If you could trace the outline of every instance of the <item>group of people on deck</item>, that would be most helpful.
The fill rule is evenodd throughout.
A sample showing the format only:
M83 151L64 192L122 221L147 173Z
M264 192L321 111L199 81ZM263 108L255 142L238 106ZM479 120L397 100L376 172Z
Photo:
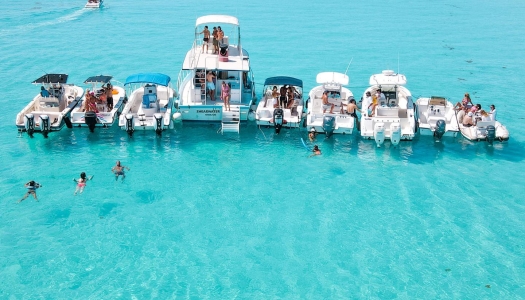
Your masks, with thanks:
M111 111L113 108L113 89L112 84L108 82L106 86L104 86L100 89L95 92L88 89L86 89L85 99L83 107L83 111L86 112L93 111L91 112L99 113L99 110L106 111Z
M294 107L295 101L300 99L301 97L300 95L294 87L290 85L284 85L278 90L277 86L273 86L271 94L273 100L272 104L273 108L284 108L291 109Z
M478 121L496 121L496 116L497 112L494 104L490 105L490 111L488 112L482 108L480 103L474 105L470 97L469 93L465 93L464 97L461 102L457 102L454 108L458 113L458 121L461 122L464 127L468 127L475 126Z
M219 44L223 44L224 38L224 33L221 28L220 26L214 27L213 26L213 31L210 35L210 32L208 28L208 26L205 26L203 30L198 34L203 34L203 40L202 53L204 53L204 49L206 46L206 53L208 53L208 44L211 36L211 38L213 38L212 42L214 49L215 50L211 53L214 54L218 54L219 52Z
M335 105L334 101L330 102L329 98L342 100L341 99L340 92L332 91L326 91L326 89L323 93L322 98L323 108L323 112L324 114L329 107L330 109L329 113L332 114L335 107ZM352 96L348 102L346 106L346 114L350 115L355 118L357 119L358 118L356 113L357 109L357 105L355 100ZM341 102L340 111L338 111L342 114L345 113L344 105Z
M217 78L216 73L210 70L205 76L204 70L196 70L196 84L200 84L201 90L201 94L204 95L209 96L211 101L215 101L216 95L216 88ZM224 110L230 111L231 87L231 82L222 81L220 93L220 98L224 103Z

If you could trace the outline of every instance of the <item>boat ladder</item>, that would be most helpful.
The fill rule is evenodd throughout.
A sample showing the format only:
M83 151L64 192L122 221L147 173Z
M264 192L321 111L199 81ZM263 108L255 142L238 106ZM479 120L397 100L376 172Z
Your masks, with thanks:
M240 110L238 106L236 107L232 106L230 111L225 111L223 107L222 118L222 126L221 133L228 132L235 132L239 133L240 121Z

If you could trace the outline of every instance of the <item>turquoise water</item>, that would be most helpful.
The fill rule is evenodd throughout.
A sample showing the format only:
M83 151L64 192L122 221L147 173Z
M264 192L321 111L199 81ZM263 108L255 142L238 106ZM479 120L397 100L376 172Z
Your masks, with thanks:
M499 299L525 299L525 230L522 175L525 164L525 137L520 127L523 117L520 89L525 68L523 35L525 3L513 0L502 1L426 2L412 1L352 3L344 1L318 3L267 1L240 6L229 0L217 8L213 2L173 1L124 2L108 0L102 10L83 10L84 1L58 1L52 4L24 0L0 4L1 103L5 110L0 118L0 196L3 200L0 216L0 297L4 299ZM247 123L238 134L219 135L217 125L204 126L180 124L159 138L151 132L138 133L131 139L117 127L91 133L85 128L51 133L49 138L17 136L14 117L39 90L29 83L44 73L63 72L70 75L70 82L80 84L89 76L108 73L121 81L135 72L162 72L176 79L185 54L193 40L193 28L196 17L214 13L235 15L240 19L243 45L249 52L260 94L265 77L284 75L302 78L307 92L315 85L315 75L322 71L345 71L349 62L350 90L359 95L367 88L369 76L389 67L406 75L413 96L441 95L458 102L464 92L470 92L475 103L497 105L499 120L510 130L510 142L491 146L450 137L436 144L429 136L376 150L373 141L364 141L355 136L317 137L323 156L310 158L299 139L306 134L299 130L283 130L281 136ZM15 203L26 192L22 184L32 179L42 183L38 199ZM94 176L82 195L74 196L74 179L83 171ZM131 168L124 183L115 181L110 169L118 159Z

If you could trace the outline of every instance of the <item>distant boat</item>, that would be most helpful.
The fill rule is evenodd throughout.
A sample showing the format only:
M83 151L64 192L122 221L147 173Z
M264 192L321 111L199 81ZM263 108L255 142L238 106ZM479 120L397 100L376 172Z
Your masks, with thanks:
M103 0L88 0L85 6L85 8L100 8L102 6L103 2Z

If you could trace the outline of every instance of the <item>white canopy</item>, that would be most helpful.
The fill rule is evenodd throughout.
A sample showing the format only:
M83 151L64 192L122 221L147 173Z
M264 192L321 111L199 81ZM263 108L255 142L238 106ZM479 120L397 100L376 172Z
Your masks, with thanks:
M232 16L224 15L206 15L208 16L203 16L198 18L196 22L196 28L200 25L213 23L230 24L237 26L239 26L239 23L237 18Z
M389 85L406 85L407 81L406 77L404 75L400 74L396 74L394 71L390 70L385 70L380 74L371 75L369 83L371 85L380 85L384 86Z
M316 78L316 82L319 84L331 84L348 85L349 81L349 77L346 75L341 73L335 72L322 72L318 74Z

